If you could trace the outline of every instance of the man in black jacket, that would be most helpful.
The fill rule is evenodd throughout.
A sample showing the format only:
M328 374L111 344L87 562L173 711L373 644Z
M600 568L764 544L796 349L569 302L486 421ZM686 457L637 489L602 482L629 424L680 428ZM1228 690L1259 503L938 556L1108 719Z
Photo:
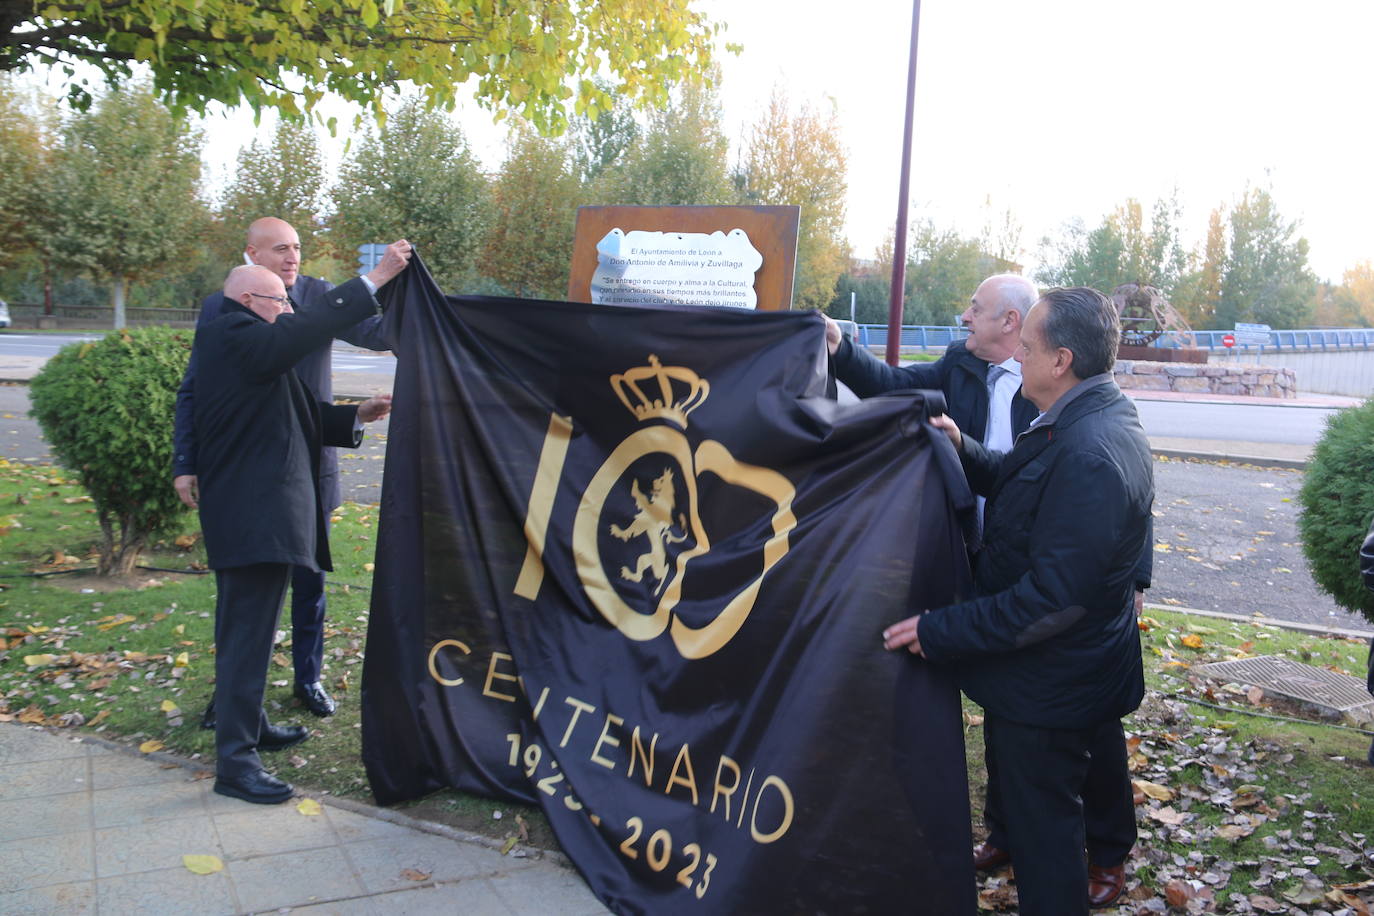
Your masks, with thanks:
M989 452L946 417L936 419L956 444L973 489L988 497L985 543L975 560L975 599L903 620L883 632L887 649L906 648L934 663L952 665L964 692L985 708L985 742L999 763L990 776L996 783L1023 916L1086 913L1089 907L1083 796L1094 748L1124 747L1120 718L1137 708L1145 688L1134 602L1138 566L1147 544L1154 488L1150 451L1133 406L1118 389L1110 373L1119 339L1118 316L1108 300L1093 289L1050 290L1029 312L1021 333L1023 392L1043 412L1007 453ZM1120 793L1131 792L1124 752L1111 761Z
M281 278L261 265L235 268L226 280L220 316L199 329L193 349L199 366L194 381L193 429L199 449L197 462L200 516L209 565L216 573L216 792L256 803L277 803L292 797L293 787L264 771L257 751L286 748L306 738L305 728L271 726L261 706L275 628L293 565L318 571L331 569L326 525L319 494L320 449L325 445L356 445L361 439L361 424L383 417L390 409L390 396L374 397L356 406L336 406L312 397L292 368L304 355L377 310L372 292L405 268L411 247L403 241L391 245L377 269L332 291L323 306L307 312L293 313Z
M324 574L303 565L293 570L291 591L292 647L295 695L310 712L321 717L332 715L337 707L321 683L326 605ZM297 231L283 220L269 217L256 220L249 227L244 254L248 263L265 266L282 280L295 311L309 311L321 306L334 285L325 280L300 274L301 247ZM175 417L173 483L181 499L193 509L196 505L198 445L192 423L196 361L189 364L177 396ZM327 341L304 355L294 370L313 397L332 403L332 341ZM329 513L341 503L337 457L334 447L322 448L319 481L322 511ZM381 316L374 315L339 331L336 337L360 347L376 350L390 349L381 332ZM218 291L204 300L197 322L198 330L219 316L224 298ZM204 728L214 728L214 699L201 720Z
M936 388L945 395L948 414L955 423L991 451L1010 451L1015 439L1028 428L1039 412L1021 391L1021 366L1015 356L1026 314L1039 296L1035 285L1020 275L1000 274L983 280L960 319L970 336L949 346L939 361L890 367L842 336L838 325L827 317L827 342L834 359L837 377L863 398L901 389ZM1094 864L1089 898L1103 906L1119 895L1124 878L1121 867L1135 841L1135 814L1131 793L1121 791L1116 760L1125 756L1124 743L1093 748L1093 763L1084 792L1087 850ZM975 867L981 870L997 869L1010 862L999 795L993 773L997 765L994 752L984 747L989 783L984 810L987 838L974 849ZM1143 605L1143 592L1151 585L1151 546L1147 543L1137 575L1135 605L1138 613ZM984 498L979 497L980 519Z

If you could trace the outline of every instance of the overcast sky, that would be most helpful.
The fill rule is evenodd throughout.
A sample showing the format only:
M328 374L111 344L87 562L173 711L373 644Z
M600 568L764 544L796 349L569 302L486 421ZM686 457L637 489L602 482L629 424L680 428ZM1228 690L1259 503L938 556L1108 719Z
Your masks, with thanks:
M988 218L987 197L996 216L1009 208L1023 227L1021 242L1031 263L1040 238L1076 216L1091 225L1128 196L1148 204L1178 187L1189 242L1201 241L1210 207L1236 198L1248 183L1271 184L1281 212L1300 221L1318 275L1333 280L1358 260L1374 257L1366 216L1374 209L1374 187L1365 177L1374 133L1365 104L1371 84L1368 43L1374 32L1374 2L1310 0L1303 4L1250 0L924 0L920 32L912 186L913 220L928 217L976 236ZM895 222L911 0L859 0L842 4L804 0L699 0L700 7L728 25L727 39L745 45L741 57L724 56L723 104L732 143L761 111L775 83L784 85L795 102L835 99L849 154L848 232L857 255L868 256ZM211 178L220 180L254 130L245 114L209 119ZM500 165L502 131L492 126L490 114L468 105L458 119L489 169Z

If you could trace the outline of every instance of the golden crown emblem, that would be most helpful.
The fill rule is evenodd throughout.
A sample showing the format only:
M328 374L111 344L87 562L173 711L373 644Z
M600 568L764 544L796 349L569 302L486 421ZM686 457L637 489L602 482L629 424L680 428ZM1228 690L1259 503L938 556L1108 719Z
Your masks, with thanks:
M688 426L687 415L702 404L709 397L710 383L688 368L679 366L662 366L657 356L650 354L648 366L635 367L622 374L613 375L610 380L611 386L623 404L642 422L654 418L664 418L684 429Z

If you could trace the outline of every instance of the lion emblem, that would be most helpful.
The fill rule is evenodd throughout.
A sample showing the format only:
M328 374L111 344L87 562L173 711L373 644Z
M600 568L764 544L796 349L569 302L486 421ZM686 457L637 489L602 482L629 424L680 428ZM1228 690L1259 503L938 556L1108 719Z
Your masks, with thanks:
M684 532L678 536L673 533L672 515L675 508L675 492L672 469L665 469L663 473L651 483L651 493L646 497L640 489L637 479L632 481L632 495L639 509L629 526L610 525L610 534L624 542L641 535L648 537L649 549L639 557L634 570L626 566L621 566L621 578L634 583L641 582L647 570L658 581L653 594L660 593L666 583L668 571L667 545L680 543L686 539L686 520L682 514L678 514L678 528Z

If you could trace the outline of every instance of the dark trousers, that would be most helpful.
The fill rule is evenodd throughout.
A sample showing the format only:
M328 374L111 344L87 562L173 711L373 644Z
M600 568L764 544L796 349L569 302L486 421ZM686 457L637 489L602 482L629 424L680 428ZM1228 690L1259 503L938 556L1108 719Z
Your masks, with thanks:
M217 594L215 618L216 724L217 776L236 779L263 767L256 750L261 729L268 722L262 706L275 629L293 567L287 564L257 564L216 571Z
M325 573L302 566L293 566L291 574L292 653L295 683L304 685L320 681L324 640L324 623L326 610Z
M1081 792L1085 830L1085 842L1089 863L1101 867L1114 867L1126 861L1137 838L1133 793L1129 774L1124 734L1119 720L1109 720L1093 731L1088 771ZM998 764L995 753L985 740L985 760L989 775L985 802L984 819L988 829L987 843L1005 850L1009 848L1000 797L993 774Z
M1118 719L1088 729L1050 729L1024 725L988 714L983 724L990 762L989 781L991 804L998 808L1000 836L1013 859L1021 916L1069 916L1087 913L1087 862L1084 855L1086 839L1084 796L1089 781L1093 749L1100 745L1108 751L1114 734L1126 793L1130 791L1126 773L1124 741ZM1131 835L1134 840L1134 816L1131 810Z

